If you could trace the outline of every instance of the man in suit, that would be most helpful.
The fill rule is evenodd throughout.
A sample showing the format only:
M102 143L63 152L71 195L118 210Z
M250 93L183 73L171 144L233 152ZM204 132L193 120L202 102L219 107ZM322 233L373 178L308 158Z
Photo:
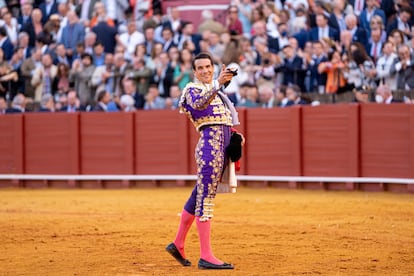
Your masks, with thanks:
M98 18L98 23L92 29L92 30L97 36L97 37L104 46L104 49L105 53L114 53L116 43L117 31L115 27L112 27L107 23L105 18L101 17Z
M67 51L68 56L71 57L75 54L77 44L84 41L85 35L85 29L83 25L79 22L79 19L74 11L70 11L67 13L68 23L63 29L60 43L62 43L66 49Z
M95 3L100 2L100 0L79 0L77 5L76 6L75 10L81 21L89 21L93 16L94 11Z
M287 86L293 84L297 84L301 89L302 91L306 90L304 88L304 69L303 58L299 57L291 45L287 45L282 49L284 57L283 63L279 65L275 68L275 72L283 72L283 79L282 84Z
M371 34L367 50L367 52L372 59L375 64L382 53L383 43L381 40L382 29L380 27L376 27L371 30Z
M366 1L366 5L365 7L361 13L359 18L360 20L360 27L368 31L368 35L369 37L371 31L371 27L370 22L372 17L376 15L380 16L383 22L384 27L387 23L386 18L384 11L377 7L379 1L375 0L368 0Z
M396 103L402 103L402 101L394 99L392 94L392 90L386 85L380 85L376 90L376 94L375 99L377 103L383 103L387 104Z
M77 96L77 92L74 90L70 90L67 95L67 104L63 105L60 110L60 111L67 112L74 112L81 111L80 106L80 102Z
M412 14L412 10L411 9L406 7L402 7L399 12L397 16L390 22L389 23L387 27L387 35L391 35L390 34L394 29L398 29L404 32L405 35L407 39L411 39L411 30L410 19Z
M45 0L44 2L39 5L39 8L42 12L42 24L44 24L48 21L50 16L53 14L57 14L58 12L57 4L55 0Z
M27 23L31 21L31 15L33 8L31 3L27 1L23 3L21 7L21 14L17 19L18 22L20 26L24 26Z
M313 53L311 61L309 62L310 78L310 83L309 87L308 92L312 92L317 91L322 94L324 93L327 77L326 73L319 73L317 69L320 63L328 61L326 54L324 52L322 43L320 41L316 41L312 43L312 51Z
M4 59L8 61L12 58L14 51L14 47L9 38L8 37L6 29L4 27L0 27L0 49L1 47L4 53Z
M163 51L168 52L171 47L177 47L177 46L174 41L174 34L172 29L168 27L164 27L162 31L162 37L164 41L163 46Z
M20 93L14 97L12 102L11 107L7 108L5 112L6 114L23 113L25 112L26 103L26 99L24 95Z
M111 100L111 96L109 92L105 90L99 92L97 97L97 101L96 105L92 108L92 111L102 112L106 112L108 109L107 105Z
M30 57L31 56L31 52L33 48L29 46L29 36L28 34L24 32L20 32L18 36L18 47L23 49L23 58L24 60Z
M369 47L368 46L368 35L366 30L360 27L358 27L357 22L357 17L353 14L347 14L345 18L346 27L351 33L352 38L352 42L359 42L364 45L365 48Z
M312 28L309 34L309 40L311 41L315 41L324 39L328 38L335 41L339 41L339 31L333 28L328 25L328 19L326 15L322 14L317 14L316 17L316 23L317 27Z
M200 48L199 43L202 38L200 34L195 34L194 31L194 25L190 22L183 22L181 26L181 32L175 35L174 39L175 43L180 51L183 49L183 45L185 41L189 40L192 41L195 47L194 54L198 54L200 52Z
M54 103L53 96L50 94L43 94L40 103L40 107L38 111L39 112L54 112Z
M35 87L31 84L31 80L34 72L37 67L41 67L41 59L42 53L40 48L33 48L31 57L25 60L20 67L21 75L23 77L24 85L25 96L30 98L34 98L35 94Z
M395 59L393 66L391 66L390 74L397 73L397 89L404 90L409 90L414 89L414 61L410 53L410 48L407 44L402 44L398 49L398 58Z

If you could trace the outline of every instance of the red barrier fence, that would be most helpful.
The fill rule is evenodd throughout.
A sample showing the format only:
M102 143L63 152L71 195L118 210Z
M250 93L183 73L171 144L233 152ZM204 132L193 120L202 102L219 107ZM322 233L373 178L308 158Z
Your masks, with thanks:
M287 176L376 177L403 178L414 178L414 105L341 104L273 109L239 109L241 125L236 128L245 135L247 143L242 157L242 175ZM111 175L195 175L194 149L199 135L185 116L175 111L157 111L138 111L134 113L58 113L54 114L38 113L0 116L0 174ZM329 189L356 189L407 190L405 186L361 184L347 183L328 184ZM327 183L276 183L270 182L263 185L311 188L327 188ZM97 187L135 186L127 181L120 184L100 183ZM81 186L91 187L96 185L86 181ZM184 185L184 181L172 185ZM50 185L41 182L40 186Z

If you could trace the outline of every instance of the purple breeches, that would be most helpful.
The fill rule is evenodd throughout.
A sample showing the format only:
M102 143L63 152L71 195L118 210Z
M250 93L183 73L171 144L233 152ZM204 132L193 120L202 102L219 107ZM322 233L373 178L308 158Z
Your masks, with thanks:
M231 127L223 125L214 125L204 127L200 132L201 136L195 150L195 156L197 167L197 182L190 197L184 207L186 211L200 218L201 221L209 220L213 215L213 200L216 194L217 186L220 180L225 167L226 162L225 149L230 141Z

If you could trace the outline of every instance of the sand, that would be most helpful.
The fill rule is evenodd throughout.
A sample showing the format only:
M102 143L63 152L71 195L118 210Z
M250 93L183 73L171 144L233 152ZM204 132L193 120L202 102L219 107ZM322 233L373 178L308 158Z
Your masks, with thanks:
M216 197L215 216L212 223L212 246L216 256L235 265L235 271L203 271L198 269L199 247L195 223L191 229L187 239L186 255L194 264L190 267L181 267L165 250L165 246L174 239L181 209L192 188L154 188L152 189L100 190L8 189L0 190L0 275L322 275L414 275L414 196L410 194L355 192L338 192L240 188L236 194L221 194Z

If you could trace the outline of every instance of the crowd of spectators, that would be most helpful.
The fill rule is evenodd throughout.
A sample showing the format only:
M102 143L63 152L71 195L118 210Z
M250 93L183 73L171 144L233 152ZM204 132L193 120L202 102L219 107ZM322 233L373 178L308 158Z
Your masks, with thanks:
M182 88L193 79L191 59L194 55L205 50L211 53L218 69L223 63L239 73L224 90L237 107L282 107L299 104L319 104L312 100L312 95L334 95L354 91L352 101L361 102L373 101L387 103L403 101L410 104L412 100L408 97L398 100L393 97L395 91L413 90L414 86L414 18L412 14L414 1L402 0L273 0L230 0L228 8L217 16L208 10L202 10L202 22L196 27L193 22L182 20L179 7L170 7L164 15L161 1L111 0L0 0L0 114L28 111L28 104L35 111L133 111L139 109L176 109ZM369 98L366 91L376 91L375 97Z

